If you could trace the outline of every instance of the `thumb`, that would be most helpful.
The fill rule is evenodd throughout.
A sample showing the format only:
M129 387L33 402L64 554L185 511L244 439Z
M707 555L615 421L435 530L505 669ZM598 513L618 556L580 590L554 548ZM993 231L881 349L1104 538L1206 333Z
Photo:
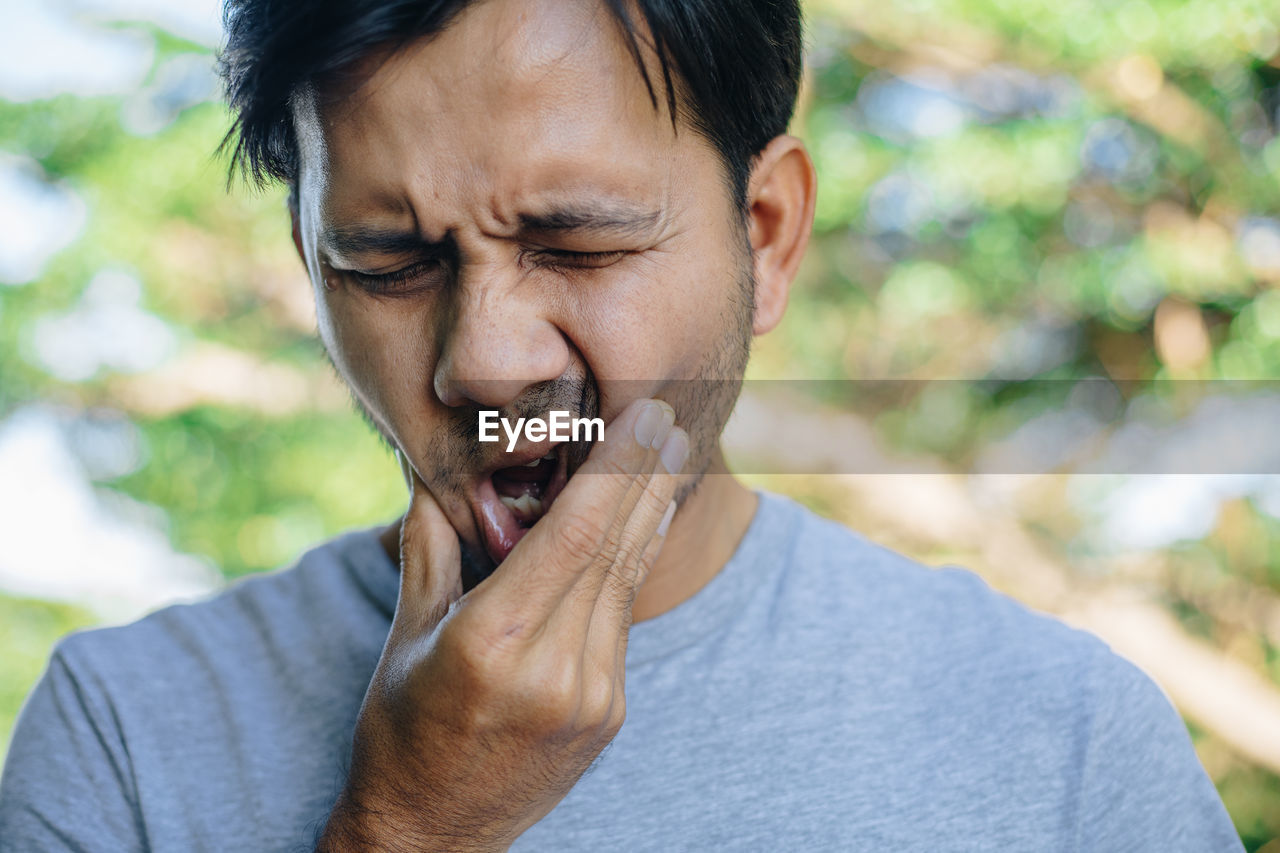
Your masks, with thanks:
M419 635L430 633L462 594L460 545L456 532L426 486L408 461L402 457L402 464L411 489L410 505L401 523L400 550L401 578L396 620L403 623L403 628Z

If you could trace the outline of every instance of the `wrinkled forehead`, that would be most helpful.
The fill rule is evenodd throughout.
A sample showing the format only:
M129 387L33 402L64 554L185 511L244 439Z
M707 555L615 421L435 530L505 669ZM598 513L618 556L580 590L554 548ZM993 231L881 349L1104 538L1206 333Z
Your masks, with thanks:
M486 0L465 9L442 32L367 60L358 71L359 84L304 94L295 101L301 193L323 210L342 216L422 206L456 210L469 204L484 206L501 219L505 205L541 195L601 190L611 195L640 196L661 194L671 181L685 147L706 145L690 133L676 133L662 97L662 75L655 62L648 72L659 96L656 107L619 24L599 0Z

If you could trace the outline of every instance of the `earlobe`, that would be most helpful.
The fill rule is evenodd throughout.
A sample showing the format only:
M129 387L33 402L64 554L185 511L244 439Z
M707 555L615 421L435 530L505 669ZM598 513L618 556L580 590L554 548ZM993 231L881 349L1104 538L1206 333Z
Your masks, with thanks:
M757 157L748 189L749 219L749 236L753 253L756 288L753 334L766 334L779 323L785 311L788 296L811 232L816 198L816 176L812 162L802 142L793 136L783 135L774 139Z

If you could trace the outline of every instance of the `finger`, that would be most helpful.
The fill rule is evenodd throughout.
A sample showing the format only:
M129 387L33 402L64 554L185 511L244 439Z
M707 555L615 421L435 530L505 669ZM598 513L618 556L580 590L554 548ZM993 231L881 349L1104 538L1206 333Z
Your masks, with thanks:
M673 496L688 450L687 436L677 428L668 438L662 450L667 462L663 464L663 471L653 477L624 534L624 543L594 604L584 644L584 669L589 673L611 668L615 675L624 666L626 645L632 620L632 607L639 590L656 563L675 511ZM666 471L666 464L672 464L675 473Z
M637 593L643 586L653 567L657 562L667 538L668 529L678 506L673 499L669 504L655 533L641 558L641 573L636 584ZM617 635L612 674L617 695L625 696L625 665L630 629L634 621L629 607L625 621L620 630L615 626L612 627ZM597 617L594 613L591 631L595 632L593 636L589 636L588 649L595 647L591 644L595 637L601 635L608 636L610 625L601 607L602 614Z
M577 580L561 598L547 622L547 630L560 639L566 649L576 649L582 671L590 677L583 685L608 685L608 689L613 690L613 666L601 663L601 649L617 647L616 625L610 633L605 621L594 617L603 588L615 589L614 596L634 595L634 568L664 509L667 498L655 497L668 491L660 484L655 488L655 475L664 475L660 462L660 450L673 428L675 416L673 410L663 405L664 418L651 440L646 432L636 440L648 449L615 516L614 525L607 542L593 566L580 574Z
M516 546L487 584L486 595L499 596L543 625L571 589L587 571L605 572L621 539L623 525L640 496L658 457L652 446L658 430L674 417L666 403L644 399L634 401L606 427L604 439L598 443L543 517Z
M396 617L405 629L420 633L429 633L447 612L449 607L462 596L460 544L456 532L424 483L411 466L405 465L411 485L410 505L402 522L400 546L401 581Z
M626 521L622 536L622 546L615 556L615 563L608 575L609 581L601 591L597 606L602 604L629 607L636 590L654 563L645 561L647 557L655 556L649 550L659 527L665 536L676 486L688 455L689 448L688 435L676 426L670 432L660 449L658 469L651 476L639 500Z
M675 417L674 411L663 402L663 419L652 439L647 443L647 451L630 483L628 490L615 515L608 550L601 553L600 562L596 569L583 572L560 606L560 610L577 603L583 612L576 616L570 613L569 618L578 620L585 626L589 611L593 609L604 585L626 582L624 578L613 578L614 573L633 562L621 559L622 554L639 554L652 531L652 527L644 531L644 521L654 508L652 501L656 499L649 494L655 474L660 473L660 450L673 429ZM640 511L640 527L636 525L638 508ZM656 507L660 516L665 504Z

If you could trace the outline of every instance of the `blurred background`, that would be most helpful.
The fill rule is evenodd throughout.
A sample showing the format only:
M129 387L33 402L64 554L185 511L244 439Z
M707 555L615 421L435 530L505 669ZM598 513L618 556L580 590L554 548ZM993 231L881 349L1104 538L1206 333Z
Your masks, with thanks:
M1096 632L1158 680L1180 710L1249 850L1280 851L1280 383L1280 2L1271 0L810 0L807 80L795 129L810 145L821 179L815 238L782 328L758 343L741 405L726 435L731 457L754 485L788 493L882 542L931 564L964 565L1028 604ZM405 495L392 459L352 409L318 350L309 286L291 248L282 191L226 190L226 164L213 153L229 124L211 67L220 36L217 0L8 0L0 17L0 749L55 640L73 629L128 620L168 603L207 595L239 576L283 566L326 536L395 518ZM787 442L770 438L777 394L788 395ZM1135 448L1160 451L1146 469L1125 465ZM1222 467L1211 464L1245 445L1250 452Z

